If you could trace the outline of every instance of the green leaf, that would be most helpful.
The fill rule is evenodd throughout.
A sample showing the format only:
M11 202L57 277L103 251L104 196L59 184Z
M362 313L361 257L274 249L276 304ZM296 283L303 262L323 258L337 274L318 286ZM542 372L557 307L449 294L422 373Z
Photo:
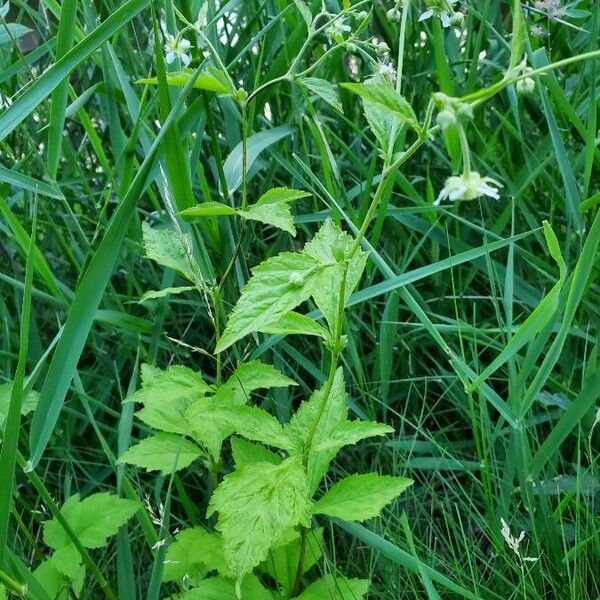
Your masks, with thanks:
M268 324L258 330L264 333L275 335L289 335L293 334L318 336L326 340L330 340L330 334L324 327L309 317L295 312L291 311L276 321Z
M226 405L242 405L247 403L250 398L250 394L258 389L268 389L276 387L285 387L297 385L294 381L281 373L271 365L262 362L258 360L255 360L239 365L227 381L217 388L214 398L216 402Z
M186 416L189 407L197 400L203 397L212 390L197 373L186 367L175 365L164 371L144 364L141 369L143 385L141 389L127 399L127 401L138 402L144 405L143 409L137 412L137 416L144 422L154 428L168 432L183 434L187 432L190 426Z
M234 461L236 468L239 469L250 463L263 462L268 462L276 465L282 462L281 457L259 444L254 443L242 438L235 436L231 438L231 448Z
M311 495L316 490L321 479L327 471L330 462L338 451L334 449L317 450L319 445L328 440L333 430L346 420L347 410L347 399L344 387L343 371L340 367L336 372L329 397L324 399L324 387L313 393L309 399L301 404L298 410L284 429L296 444L296 452L302 454L308 442L309 432L314 431L312 442L312 448L308 455L307 470Z
M71 600L72 596L70 591L71 587L76 594L79 595L83 587L86 571L79 559L79 555L73 558L73 562L65 563L64 558L61 563L54 554L50 559L44 561L34 570L34 576L47 594L54 600ZM71 578L62 571L67 571L76 577Z
M188 221L192 221L197 218L216 216L224 216L235 215L238 211L228 205L221 202L212 201L209 201L193 206L182 211L178 214Z
M300 558L302 544L299 532L295 532L292 540L286 544L272 549L262 567L273 578L282 585L286 594L290 593L294 585ZM305 573L322 558L324 544L322 527L307 532L306 536L302 566L302 573Z
M294 132L294 128L288 125L284 125L272 129L259 132L250 136L247 141L247 169L250 169L260 154L267 148L285 137L289 136ZM223 166L224 173L228 189L230 195L239 188L242 182L242 144L241 142L236 145L227 158Z
M144 468L149 471L160 471L166 475L187 467L202 454L197 445L179 435L161 432L151 437L146 438L128 450L120 457L118 462L134 465Z
M147 223L143 223L143 239L146 256L161 265L172 269L178 272L188 279L193 279L194 274L191 266L190 259L193 255L193 248L191 240L187 234L179 233L170 228L151 228Z
M378 516L382 509L396 497L408 488L413 483L410 479L399 477L385 476L374 473L351 475L340 481L330 488L328 492L315 503L313 511L316 514L322 514L350 521L363 521Z
M248 575L243 579L239 588L239 594L235 580L219 577L214 577L206 579L199 583L198 587L179 596L179 600L274 600L274 595L262 585L256 576L252 575Z
M80 501L79 493L72 496L64 503L61 511L65 519L69 524L82 546L86 548L100 548L106 545L108 538L116 535L120 527L130 519L141 506L139 502L120 498L114 494L104 492L94 494ZM44 524L43 540L46 544L56 550L60 550L72 546L71 540L57 520L54 518Z
M306 87L310 91L319 97L336 110L343 113L343 108L333 84L323 79L310 77L302 78L297 80L300 84Z
M199 89L220 94L232 94L233 91L229 85L227 77L215 68L211 67L210 71L202 73L195 80L193 87ZM176 72L170 72L166 74L166 81L169 86L183 87L189 82L193 75L193 70L183 70ZM158 79L154 77L152 78L144 78L136 80L136 84L143 84L158 85Z
M7 23L3 21L0 25L0 44L12 43L13 39L17 39L31 32L31 29L21 24L17 23Z
M372 82L370 83L341 83L343 87L356 94L368 102L384 107L405 124L418 131L420 128L419 122L413 109L409 102L397 92L388 84L384 82Z
M162 298L171 295L177 295L189 291L196 289L192 286L182 286L178 287L168 287L161 290L153 291L149 291L143 294L138 303L144 303L148 301Z
M293 0L296 6L301 14L303 18L306 23L308 29L310 30L312 23L312 14L310 9L308 5L302 0Z
M279 319L311 296L319 282L319 276L322 268L318 261L306 254L285 252L265 261L253 269L251 278L243 289L240 297L229 318L227 325L215 351L221 352L245 336Z
M369 580L349 579L342 577L336 577L332 575L326 575L326 576L314 582L306 588L302 594L296 600L361 600L368 593L369 584Z
M0 430L3 426L8 412L12 390L12 382L8 382L0 385ZM24 416L36 408L39 397L38 392L32 390L24 394L21 406L21 414Z
M304 249L306 253L322 263L331 266L320 273L320 280L312 295L315 302L333 331L338 315L339 297L343 275L344 265L336 259L336 254L346 256L353 245L353 238L348 234L340 229L331 219L327 219L312 240L307 243ZM364 270L368 256L364 251L358 250L350 261L347 266L345 289L345 305L358 283Z
M340 424L332 430L328 438L315 447L316 450L336 449L338 450L344 446L354 444L366 438L383 435L394 432L394 428L384 424L357 420L353 421L346 421Z
M235 406L222 408L213 405L208 412L212 413L208 415L201 411L195 412L191 419L192 424L196 430L195 424L201 427L204 419L208 418L215 419L230 429L231 433L235 432L240 435L252 441L256 441L285 450L293 447L292 441L284 432L283 427L277 419L261 408L250 406Z
M208 515L218 512L217 528L223 535L225 557L228 567L237 578L250 572L267 557L269 550L282 534L298 525L308 526L310 503L306 476L300 458L290 458L277 465L265 462L249 464L224 477L223 481L216 489L210 501Z
M219 571L223 566L223 546L221 538L217 534L210 533L201 527L195 527L180 532L175 536L175 540L169 547L166 554L163 577L163 581L181 581L186 576L192 585L196 585L211 571Z
M246 211L239 210L238 213L241 217L272 225L288 232L294 237L296 234L296 230L293 224L293 218L288 203L294 200L310 196L310 193L298 190L282 187L272 189L263 194L256 203L248 207Z

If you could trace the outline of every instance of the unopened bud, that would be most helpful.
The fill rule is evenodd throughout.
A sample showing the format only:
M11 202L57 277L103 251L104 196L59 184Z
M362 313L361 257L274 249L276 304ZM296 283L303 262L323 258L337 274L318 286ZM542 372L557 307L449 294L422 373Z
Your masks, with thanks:
M450 127L456 124L457 120L456 115L454 111L449 109L444 109L439 111L437 115L437 123L444 132Z
M450 18L450 22L453 27L462 28L464 24L464 21L465 17L463 13L459 11L457 11L452 14Z
M297 272L292 272L289 276L289 284L295 287L302 287L304 283L304 277L301 273Z
M401 19L401 13L397 8L393 8L389 10L388 10L386 14L388 20L393 22L395 21L399 22Z
M527 77L516 82L516 90L518 94L523 95L527 95L532 94L535 90L536 84L534 79L530 77Z

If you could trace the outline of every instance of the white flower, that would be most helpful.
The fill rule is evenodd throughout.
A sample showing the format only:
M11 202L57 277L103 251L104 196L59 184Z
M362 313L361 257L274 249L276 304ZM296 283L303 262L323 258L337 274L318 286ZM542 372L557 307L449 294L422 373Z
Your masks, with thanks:
M429 0L427 3L428 9L421 14L419 18L420 22L435 16L439 17L444 28L451 27L454 13L452 6L457 3L458 0Z
M347 24L343 18L338 18L333 21L325 28L324 32L327 37L331 40L337 41L339 38L343 38L344 34L351 31L351 27Z
M379 62L377 66L377 73L381 76L393 82L396 77L396 70L391 63L383 62Z
M530 33L535 36L537 37L541 37L545 36L546 32L544 28L538 25L532 25L530 28Z
M164 45L165 55L165 60L167 64L171 64L177 59L181 60L184 66L188 66L191 62L191 58L188 52L192 44L186 39L180 36L174 36L166 33L166 40Z
M495 199L499 199L498 188L502 187L500 183L490 177L483 177L477 172L473 171L468 174L464 174L459 176L452 176L447 179L444 186L434 204L437 207L442 201L448 199L452 202L458 200L473 200L482 196L487 196Z

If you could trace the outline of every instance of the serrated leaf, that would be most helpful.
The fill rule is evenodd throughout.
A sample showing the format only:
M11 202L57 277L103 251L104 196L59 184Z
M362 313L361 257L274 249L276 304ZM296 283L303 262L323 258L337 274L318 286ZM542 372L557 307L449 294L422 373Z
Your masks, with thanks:
M231 438L231 449L235 465L237 469L241 468L250 463L263 462L268 462L276 465L282 463L282 458L273 452L269 450L260 444L254 443L242 438L235 436Z
M160 471L165 475L187 467L203 453L197 445L179 435L164 432L160 432L154 436L144 439L136 445L130 448L120 457L118 462L129 464L144 468L149 471Z
M327 493L316 502L313 510L314 514L322 514L350 521L362 521L376 517L385 506L409 487L413 483L410 479L399 477L385 476L374 473L351 475L340 481L330 488Z
M126 523L142 505L138 502L120 498L114 494L104 492L94 494L80 501L79 493L72 496L62 505L61 512L84 548L100 548L106 545L108 538L116 535L120 527ZM62 527L55 518L44 524L43 540L46 544L56 550L64 548L72 545L71 541Z
M404 123L414 129L418 131L420 128L419 122L413 109L409 102L388 84L384 82L378 83L375 82L371 83L342 83L341 85L345 88L361 97L362 99L385 108L392 113Z
M267 445L286 450L292 448L293 444L289 436L285 433L280 422L266 411L258 407L252 406L234 406L232 407L213 407L210 416L229 427L232 431L252 441L256 441ZM207 415L197 411L191 419L193 424L199 421L199 425Z
M189 435L206 449L215 461L219 461L223 441L235 431L229 423L224 421L222 417L218 415L216 411L221 405L213 397L209 397L198 400L191 404L186 412L186 421L189 425L190 430Z
M281 203L277 204L267 204L250 206L247 210L238 210L239 216L245 219L252 220L276 227L289 233L295 238L296 230L293 221L293 217L289 207L286 203Z
M163 576L163 581L181 581L185 576L191 584L195 585L211 571L219 571L223 566L223 546L221 538L216 534L208 532L200 526L179 532L167 550Z
M236 581L222 577L214 577L206 579L198 584L196 588L178 596L179 600L274 600L274 595L262 585L256 576L252 575L248 575L243 579L239 588L239 596L237 590Z
M9 409L12 390L12 382L8 382L0 385L0 430L3 426ZM36 408L39 397L38 392L31 390L25 394L22 401L21 412L22 416L27 414Z
M309 399L301 404L298 410L284 429L295 442L296 446L296 452L303 453L307 443L309 434L314 428L314 435L312 441L312 451L308 454L307 469L310 491L311 495L316 490L321 479L326 472L330 462L338 452L334 449L316 450L319 445L328 439L334 429L347 419L347 400L342 369L340 368L336 372L330 393L325 404L324 387L313 393Z
M362 600L367 593L369 588L369 580L351 579L340 577L336 577L332 575L326 575L326 576L314 582L306 588L302 594L295 599L298 600Z
M243 289L240 297L229 318L227 325L215 351L221 352L247 335L277 320L310 297L318 283L322 267L317 261L307 254L285 252L265 261L253 269L251 278ZM298 279L290 279L294 273Z
M311 196L310 192L283 187L277 187L269 190L260 196L255 205L270 205L282 203L286 203Z
M309 522L309 505L308 483L300 458L287 458L279 466L267 462L250 464L224 477L223 481L216 489L210 501L208 515L218 512L217 528L223 535L225 557L228 567L236 577L242 577L265 560L271 547L283 532L301 524L307 526Z
M272 549L263 565L263 570L283 586L286 595L290 593L294 585L300 558L302 544L299 532L294 532L293 540L282 546ZM324 545L322 527L307 532L306 536L302 566L302 573L305 573L321 559Z
M234 215L237 213L236 209L221 202L209 201L187 208L178 214L188 221L193 220L196 218L209 217L216 216L225 216Z
M356 420L354 421L346 421L340 424L332 430L328 438L315 447L316 450L336 449L338 450L347 445L351 445L370 437L380 436L394 432L394 428L387 425L373 422L361 421Z
M308 77L297 79L297 81L306 87L310 91L319 97L336 110L343 113L343 108L333 84L326 80L318 78Z
M189 430L189 424L186 418L186 413L193 402L203 397L213 389L206 384L200 375L186 367L178 365L171 366L165 371L143 364L141 369L142 377L142 388L126 400L142 403L144 407L136 413L141 420L152 427L166 432L184 434Z
M170 228L153 228L144 222L142 226L143 230L143 239L146 256L161 265L173 269L188 279L193 279L193 273L189 257L192 256L192 246L191 239L185 234L179 234Z
M293 335L291 334L317 336L327 340L330 338L329 332L322 326L311 318L301 314L291 311L275 321L258 330L264 333L275 335Z
M312 295L315 302L333 331L338 314L339 297L343 275L344 264L336 261L334 250L342 251L346 256L353 244L353 238L348 234L340 229L331 219L327 219L312 240L306 244L303 251L324 264L332 265L321 273L319 282ZM359 282L365 267L368 255L359 249L347 265L345 289L345 304Z
M226 382L217 388L214 398L216 402L226 405L245 405L250 398L250 394L256 390L261 389L268 389L276 387L285 387L298 385L294 381L281 373L271 365L262 362L258 360L240 364Z
M72 567L77 570L76 576L72 580L59 570L64 564L61 565L53 555L50 559L44 561L37 567L33 573L36 579L48 596L54 600L71 600L72 596L70 592L71 588L78 597L83 587L86 571L80 561L76 562ZM69 567L68 571L73 574L74 570Z
M310 30L312 23L312 14L310 9L306 3L302 0L294 0L294 2L306 23L308 29Z
M144 303L150 300L159 299L171 295L177 295L189 291L196 289L192 286L182 286L178 287L170 287L155 291L149 291L143 294L138 303Z
M201 73L196 79L194 83L194 88L221 94L231 94L233 93L225 76L213 67L210 72ZM194 70L184 70L177 72L171 72L166 74L167 85L179 87L184 87L192 77ZM136 81L137 84L144 84L157 85L158 81L156 77L151 78L143 78Z

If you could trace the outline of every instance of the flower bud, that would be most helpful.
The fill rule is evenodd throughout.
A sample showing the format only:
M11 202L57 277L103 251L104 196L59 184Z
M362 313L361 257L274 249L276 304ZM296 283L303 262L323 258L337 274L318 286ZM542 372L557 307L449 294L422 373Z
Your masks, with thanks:
M454 111L446 108L438 112L436 121L443 131L445 131L450 127L456 124L457 120L456 115Z
M463 13L459 11L457 11L452 14L450 18L450 22L453 27L462 28L464 24L464 21L465 17Z
M356 15L359 20L365 20L368 16L368 12L363 10L364 11L361 11Z
M527 95L532 94L535 90L536 84L534 79L530 77L527 77L516 82L516 90L518 94L523 95Z
M401 12L396 8L392 8L387 11L386 16L389 21L394 22L394 21L399 22L401 19Z
M390 49L386 42L383 41L378 43L375 47L377 52L381 55L383 55L389 53Z

